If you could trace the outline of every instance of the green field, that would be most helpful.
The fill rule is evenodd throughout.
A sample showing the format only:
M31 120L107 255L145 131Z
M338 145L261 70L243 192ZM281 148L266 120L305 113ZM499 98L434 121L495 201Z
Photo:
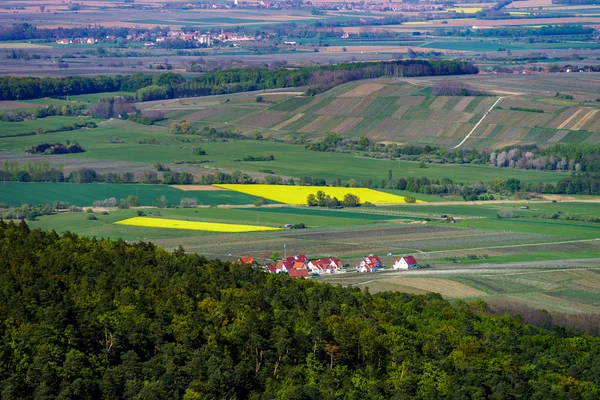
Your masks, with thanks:
M164 195L169 205L180 205L180 198L196 198L199 205L244 205L253 203L257 198L246 194L230 191L184 191L164 185L126 184L80 184L58 183L30 183L6 182L0 184L0 203L14 205L51 203L55 201L65 201L72 205L85 206L91 206L95 200L102 200L114 197L118 200L131 195L138 195L142 206L151 206L156 199Z
M36 132L38 128L42 128L44 130L50 130L59 128L66 125L70 125L82 121L81 117L52 116L41 119L31 120L27 120L19 122L8 122L0 121L0 137L31 132ZM82 118L85 122L94 120L88 118ZM43 142L38 135L37 139L38 143ZM2 146L4 142L0 142L0 146Z
M205 171L216 168L254 172L266 169L272 170L278 175L295 177L316 175L329 179L344 179L371 180L376 183L387 178L387 172L390 168L395 179L402 177L421 177L438 178L447 177L459 182L472 182L477 181L488 182L497 177L504 179L513 177L525 182L556 182L569 175L565 173L493 168L479 165L461 164L431 164L426 168L419 168L418 162L397 161L367 158L347 153L324 153L305 150L304 146L267 141L243 140L232 140L225 142L215 142L203 141L194 137L169 134L166 128L153 126L149 127L126 121L111 121L100 125L97 129L62 132L40 136L7 138L0 140L0 152L22 153L26 147L49 141L58 142L77 141L86 149L85 153L68 155L74 159L89 159L107 161L132 161L153 164L157 162L168 164L178 160L209 160L200 167ZM253 162L235 161L247 156L266 156L275 155L275 161ZM193 156L193 149L197 146L206 150L207 156ZM161 144L138 144L143 139L154 139ZM109 138L118 138L125 143L114 144L109 142Z

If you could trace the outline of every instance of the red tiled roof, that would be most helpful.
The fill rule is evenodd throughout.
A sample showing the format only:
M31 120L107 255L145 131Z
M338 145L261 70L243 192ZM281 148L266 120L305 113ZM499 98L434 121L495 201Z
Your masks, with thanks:
M242 257L238 260L240 263L247 264L253 264L255 261L253 257L252 256L248 256L246 257Z
M292 269L294 265L294 262L287 259L285 259L277 262L276 267L278 269L282 269L280 268L285 267L288 271Z
M292 269L293 268L295 270L299 269L303 269L304 267L304 262L298 261L296 261L293 265Z
M301 277L308 277L308 270L306 269L293 269L288 272L290 277L296 277L294 278Z
M277 269L275 265L271 264L267 265L267 268L270 273L275 273Z
M414 257L412 256L406 256L402 257L406 262L409 265L416 265L418 264Z

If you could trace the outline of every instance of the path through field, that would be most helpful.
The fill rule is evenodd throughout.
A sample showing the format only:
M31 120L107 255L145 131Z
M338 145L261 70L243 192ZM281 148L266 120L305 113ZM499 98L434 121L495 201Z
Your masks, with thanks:
M459 144L452 148L453 149L459 148L476 130L483 121L485 118L493 109L503 98L506 98L504 96L500 96L496 101L490 108L482 117L473 128Z

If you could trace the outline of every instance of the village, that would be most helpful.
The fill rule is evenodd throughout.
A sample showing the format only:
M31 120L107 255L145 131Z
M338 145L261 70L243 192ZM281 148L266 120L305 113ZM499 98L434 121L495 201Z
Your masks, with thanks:
M142 35L127 35L126 40L133 43L138 42L143 43L145 47L151 47L161 43L172 41L181 41L194 43L200 47L211 47L216 44L225 43L229 43L235 45L236 42L241 42L255 40L255 38L249 36L225 31L222 28L220 32L214 32L208 31L204 33L197 31L189 31L175 30L169 31L164 35L156 35L149 32ZM102 39L92 38L85 38L59 39L55 42L62 45L83 44L97 44L101 42L110 42L118 39L114 36L108 35Z
M249 256L239 258L236 263L249 265L264 269L265 272L278 274L284 273L294 278L303 278L316 277L328 274L355 273L375 273L384 270L385 266L379 256L370 254L356 266L353 268L347 264L343 265L340 259L333 257L326 257L315 259L310 259L305 255L300 255L285 257L273 264L268 264L265 266L260 266L253 257ZM404 256L395 259L392 265L392 270L404 270L415 269L420 267L416 260L413 256Z

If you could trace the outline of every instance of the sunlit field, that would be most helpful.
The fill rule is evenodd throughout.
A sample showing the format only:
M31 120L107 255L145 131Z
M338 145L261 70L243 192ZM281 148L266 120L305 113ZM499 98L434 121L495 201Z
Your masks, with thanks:
M361 203L368 202L375 204L397 204L406 203L406 197L382 192L366 188L331 187L311 186L294 186L278 185L256 184L221 184L216 186L226 189L256 196L286 204L295 205L307 204L307 197L311 194L316 195L317 191L322 191L331 197L335 197L341 202L346 194L352 194L359 197ZM418 199L417 202L423 202Z
M115 224L124 225L143 227L177 229L206 231L217 232L227 232L231 233L248 232L264 231L279 230L279 228L253 225L215 223L188 221L169 219L165 219L142 217L135 217L116 222Z

